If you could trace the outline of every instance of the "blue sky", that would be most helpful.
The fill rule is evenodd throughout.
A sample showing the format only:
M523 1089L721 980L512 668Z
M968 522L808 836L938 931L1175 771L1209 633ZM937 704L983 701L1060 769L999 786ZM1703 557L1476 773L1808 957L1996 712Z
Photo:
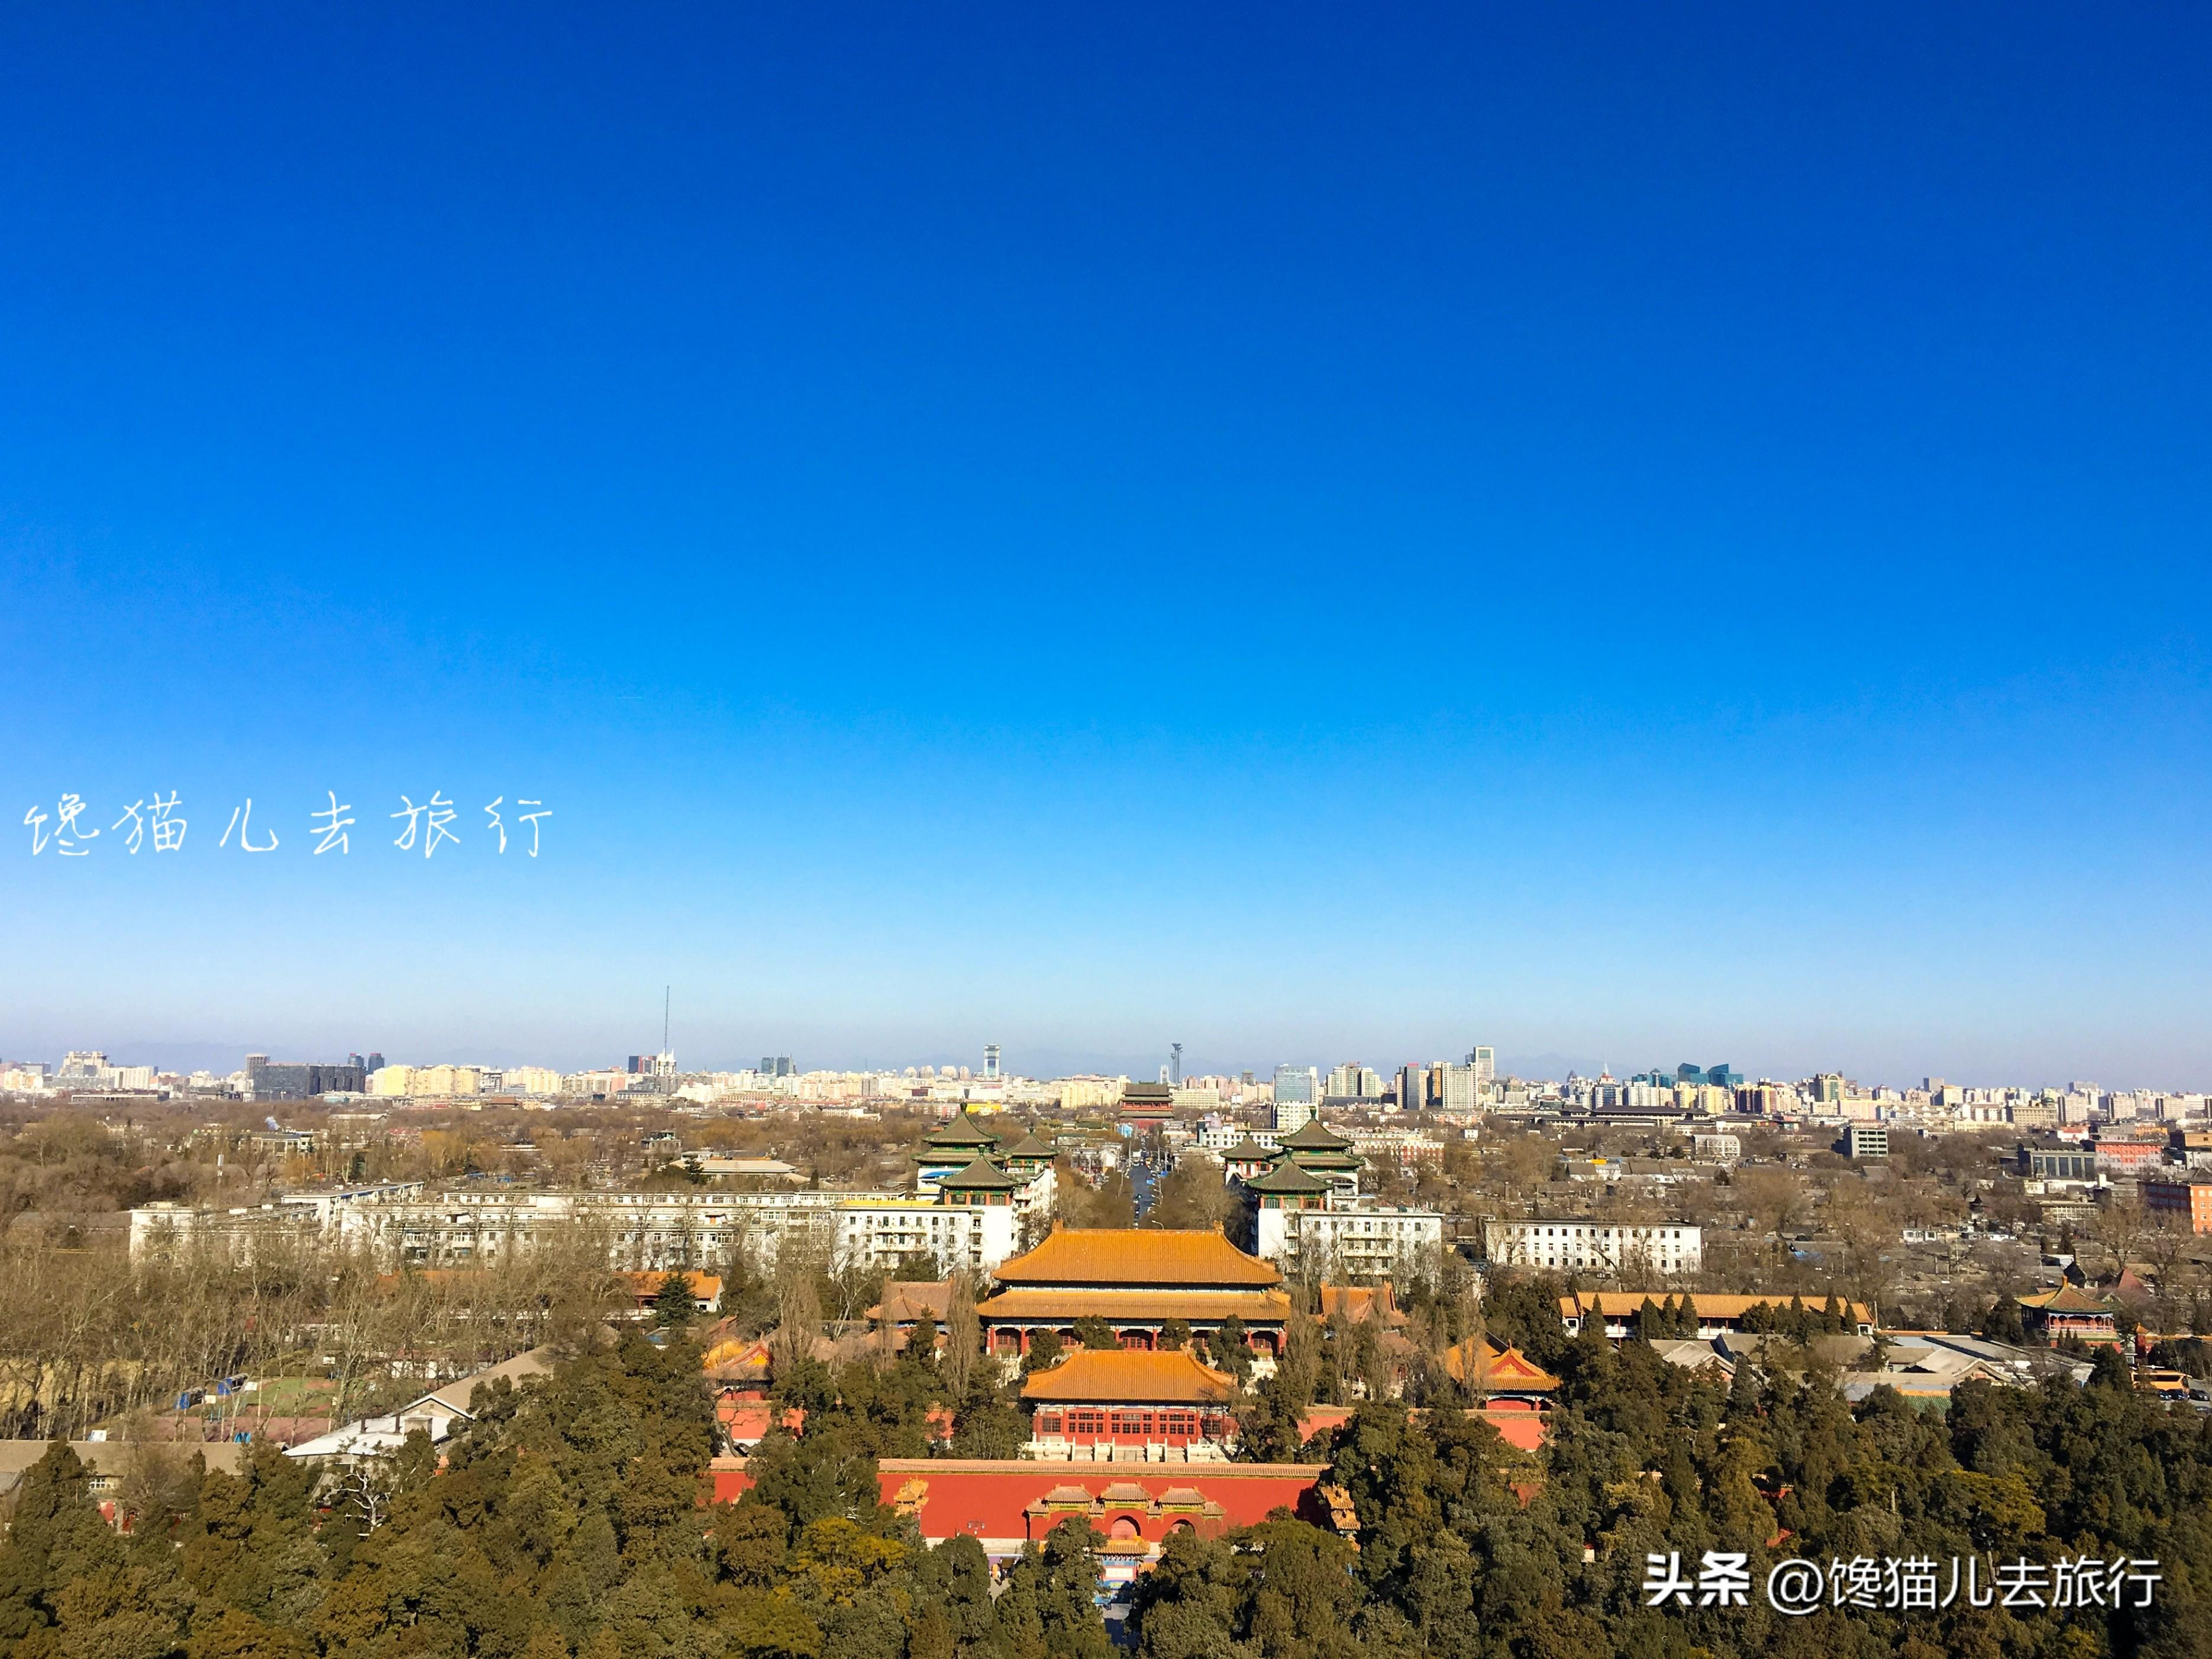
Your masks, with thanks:
M1198 1067L1501 1054L1628 1068L1694 1058L1782 1074L2212 1085L2206 1006L2208 374L2212 117L2195 76L2212 29L2191 9L19 9L0 20L0 663L1 1057L95 1043L160 1062L197 1048L584 1063L649 1046L667 982L685 1062L972 1060L992 1039L1023 1069L1153 1067L1176 1038ZM154 790L179 792L192 827L181 853L33 857L22 813L74 791L101 828ZM464 811L434 860L396 852L386 814L435 788ZM494 855L478 807L498 795L546 802L544 856ZM358 818L344 858L307 854L328 789ZM246 796L275 854L214 846Z

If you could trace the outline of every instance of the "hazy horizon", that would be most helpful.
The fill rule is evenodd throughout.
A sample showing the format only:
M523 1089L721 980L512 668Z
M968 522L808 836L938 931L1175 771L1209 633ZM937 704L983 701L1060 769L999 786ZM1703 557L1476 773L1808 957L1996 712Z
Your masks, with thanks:
M388 1063L552 1066L566 1073L620 1065L628 1055L658 1050L658 1032L648 1040L612 1051L576 1048L518 1048L495 1044L401 1051L386 1043L234 1044L200 1040L130 1040L119 1042L75 1042L40 1050L0 1044L0 1063L58 1062L67 1051L104 1051L113 1066L149 1065L177 1073L204 1069L223 1076L240 1068L248 1053L263 1053L279 1061L342 1062L349 1053L381 1053ZM1726 1053L1662 1059L1575 1058L1557 1052L1496 1051L1497 1075L1558 1080L1572 1073L1592 1078L1607 1070L1618 1079L1657 1067L1670 1071L1684 1060L1704 1066L1729 1064L1748 1078L1793 1081L1837 1070L1865 1086L1916 1087L1928 1076L1969 1087L2059 1086L2081 1079L2109 1089L2155 1089L2204 1092L2205 1085L2193 1079L2119 1077L2074 1070L2063 1075L1967 1075L1936 1066L1905 1077L1864 1073L1824 1060L1795 1066L1755 1066ZM854 1050L860 1058L767 1047L742 1052L723 1047L693 1054L677 1041L673 1047L684 1072L732 1072L753 1067L762 1057L789 1054L799 1071L895 1071L923 1065L981 1070L981 1044L965 1054L939 1048L895 1054L872 1049ZM1001 1066L1008 1075L1041 1079L1083 1074L1125 1075L1142 1080L1156 1076L1166 1058L1076 1048L1028 1051L1002 1044ZM1260 1080L1271 1080L1277 1064L1313 1065L1325 1073L1336 1064L1358 1060L1389 1079L1401 1064L1461 1060L1468 1047L1385 1057L1376 1053L1331 1052L1324 1057L1286 1054L1262 1060L1227 1061L1192 1052L1186 1043L1184 1075L1236 1075L1249 1068Z

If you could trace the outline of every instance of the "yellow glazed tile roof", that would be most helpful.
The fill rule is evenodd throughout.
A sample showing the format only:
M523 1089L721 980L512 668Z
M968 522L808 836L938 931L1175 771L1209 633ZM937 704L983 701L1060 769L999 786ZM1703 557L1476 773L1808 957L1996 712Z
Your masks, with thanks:
M1550 1392L1559 1388L1559 1380L1526 1358L1516 1347L1500 1348L1486 1338L1479 1346L1472 1338L1446 1351L1444 1361L1447 1370L1455 1380L1492 1391ZM1469 1376L1470 1360L1474 1361L1473 1379Z
M1054 1368L1033 1374L1024 1385L1022 1397L1030 1401L1121 1403L1159 1402L1206 1404L1225 1403L1235 1389L1232 1377L1202 1364L1185 1350L1164 1352L1078 1349Z
M1282 1277L1273 1267L1237 1249L1218 1231L1207 1230L1056 1228L1042 1243L1026 1254L1001 1262L994 1277L1009 1285L1036 1285L1218 1287L1273 1287Z

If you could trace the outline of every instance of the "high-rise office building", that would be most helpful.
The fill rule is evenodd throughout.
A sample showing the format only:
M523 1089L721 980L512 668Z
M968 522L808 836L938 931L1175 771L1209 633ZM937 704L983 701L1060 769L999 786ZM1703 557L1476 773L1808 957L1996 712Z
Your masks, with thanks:
M1448 1113L1470 1114L1479 1111L1485 1103L1487 1084L1479 1077L1478 1068L1471 1062L1441 1066L1438 1084L1441 1108Z
M1487 1045L1477 1045L1471 1049L1467 1062L1474 1071L1478 1082L1486 1085L1495 1080L1495 1068L1494 1050Z
M1317 1068L1284 1064L1275 1069L1273 1079L1274 1098L1278 1103L1315 1105L1319 1098L1319 1076Z
M1182 1044L1179 1042L1170 1043L1170 1054L1167 1080L1171 1086L1180 1086L1182 1079Z
M306 1063L271 1063L264 1055L248 1055L247 1079L249 1091L257 1101L307 1098L327 1093L359 1093L366 1091L367 1079L363 1067L349 1065Z
M1430 1069L1427 1066L1409 1063L1401 1066L1397 1076L1398 1104L1401 1111L1417 1112L1426 1109L1429 1103Z
M372 1073L383 1068L386 1062L384 1055L380 1052L372 1051L367 1057L364 1068L367 1073Z
M998 1081L1001 1077L1000 1066L1001 1052L1000 1044L991 1043L986 1045L984 1050L983 1079L987 1081Z
M1382 1091L1380 1074L1358 1062L1346 1062L1333 1069L1328 1076L1326 1094L1329 1097L1352 1099L1379 1099Z

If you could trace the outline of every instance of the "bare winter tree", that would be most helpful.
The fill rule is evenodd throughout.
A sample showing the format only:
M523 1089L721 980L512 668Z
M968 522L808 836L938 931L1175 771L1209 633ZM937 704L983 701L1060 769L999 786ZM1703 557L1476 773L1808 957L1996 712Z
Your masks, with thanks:
M2135 1202L2116 1201L2102 1207L2091 1228L2091 1234L2110 1259L2110 1272L2116 1277L2130 1261L2148 1228L2142 1207Z
M380 1281L374 1259L364 1251L341 1246L331 1250L327 1259L329 1293L317 1345L334 1384L331 1409L333 1420L343 1422L358 1414L354 1409L371 1376L381 1376L398 1330L392 1316L393 1298Z
M2163 1212L2153 1217L2139 1243L2142 1257L2153 1268L2154 1304L2159 1328L2164 1331L2179 1331L2185 1324L2187 1303L2177 1270L2193 1237L2185 1224L2172 1214Z
M952 1274L948 1300L945 1360L945 1376L954 1399L964 1399L975 1368L981 1358L981 1336L972 1280L964 1269Z
M134 1435L131 1441L117 1494L118 1512L131 1518L135 1531L166 1534L170 1519L189 1513L198 1498L198 1485L186 1451Z
M390 1505L390 1470L362 1462L338 1474L331 1483L331 1494L337 1503L351 1506L359 1520L359 1537L368 1538L385 1522Z
M822 1334L823 1316L817 1285L820 1252L805 1248L794 1238L779 1254L775 1281L778 1326L770 1347L775 1364L787 1367L811 1354L815 1342Z

